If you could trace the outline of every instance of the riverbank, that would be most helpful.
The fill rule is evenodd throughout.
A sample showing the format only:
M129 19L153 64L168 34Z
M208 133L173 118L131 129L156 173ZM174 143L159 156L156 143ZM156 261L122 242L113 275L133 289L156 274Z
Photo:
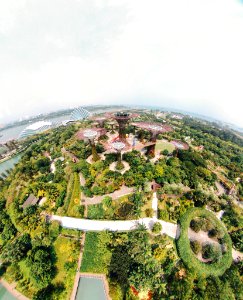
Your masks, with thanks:
M6 171L9 170L11 170L15 165L16 164L17 164L21 157L21 152L18 153L12 157L4 161L1 161L0 164L0 177L2 173L7 175Z

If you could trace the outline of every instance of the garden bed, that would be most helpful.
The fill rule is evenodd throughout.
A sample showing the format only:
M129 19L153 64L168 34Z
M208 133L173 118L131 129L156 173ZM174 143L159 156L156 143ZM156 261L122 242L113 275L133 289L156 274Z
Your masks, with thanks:
M196 271L199 275L204 276L211 276L209 275L217 276L221 276L230 266L232 262L232 243L230 238L225 228L221 222L210 212L204 209L200 208L189 208L186 212L180 219L180 235L177 241L177 246L179 254L184 263L188 268ZM190 245L190 241L188 235L188 231L190 224L191 220L196 219L194 218L205 218L211 221L217 229L218 228L223 234L221 240L226 250L217 261L210 263L205 263L199 260L193 252Z

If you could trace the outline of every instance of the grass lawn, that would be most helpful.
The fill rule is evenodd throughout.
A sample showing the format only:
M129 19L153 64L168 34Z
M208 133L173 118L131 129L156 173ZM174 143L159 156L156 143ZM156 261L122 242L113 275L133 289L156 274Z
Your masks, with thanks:
M159 151L159 152L164 150L166 149L170 152L168 153L172 153L175 148L175 146L169 142L164 140L157 140L156 144L155 151Z
M151 209L151 212L153 212L152 207L152 199L148 200L147 200L145 204L143 206L141 210L142 211L141 213L141 217L144 218L149 216L146 216L146 212L145 214L146 209Z
M18 282L17 286L17 290L18 290L26 296L30 298L32 298L33 294L38 290L33 286L33 284L31 280L30 268L26 265L26 260L23 260L18 263L20 270L23 275L23 279ZM26 285L21 285L21 281L23 281L23 282L29 279L30 277L30 283Z
M27 268L26 262L27 261L23 260L19 262L19 264L21 272L25 278L29 278L31 277L30 274L30 270L28 266Z
M80 242L77 240L59 236L54 243L54 246L56 254L57 261L56 262L57 274L52 283L62 283L66 286L66 290L61 294L59 299L69 299L73 287L77 266L78 256L79 258ZM69 268L65 267L65 263L70 263Z
M163 199L163 201L159 201L158 204L158 218L165 221L173 222L175 223L174 221L170 219L168 211L167 211L168 209L166 205L166 203Z
M79 210L80 204L80 196L81 194L79 177L78 173L74 173L73 176L72 180L73 180L72 190L70 198L70 200L67 211L67 215L71 217L81 217L80 214Z
M69 237L77 238L81 238L82 235L82 231L75 229L71 229L62 227L61 230L61 235L63 235Z
M123 217L119 217L119 215L117 213L119 209L124 203L128 203L129 202L128 197L130 195L126 195L121 197L120 197L117 199L112 201L112 203L110 207L106 208L104 208L102 203L89 205L88 208L88 216L87 214L88 219L92 219L101 220L101 219L112 220L116 219L117 220L121 219L122 220L125 218ZM135 218L136 218L136 216L132 217Z
M158 201L158 209L163 210L167 209L166 208L166 204L164 200L162 201Z
M82 261L81 269L81 273L82 272L101 273L106 274L108 273L108 267L110 263L112 253L107 249L107 245L110 241L110 238L109 233L102 231L104 232L87 232L86 235L84 250Z
M89 205L88 208L88 213L87 215L88 219L104 219L104 211L102 203L100 203L98 204Z

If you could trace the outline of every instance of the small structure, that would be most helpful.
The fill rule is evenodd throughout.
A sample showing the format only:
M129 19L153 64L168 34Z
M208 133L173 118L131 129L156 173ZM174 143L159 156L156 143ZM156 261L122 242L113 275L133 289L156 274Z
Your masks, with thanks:
M182 120L183 118L183 116L178 114L173 114L171 117L171 118L179 120Z
M71 112L70 119L74 121L83 120L87 118L91 115L91 113L85 109L81 107L77 107L79 108L76 108Z
M119 140L124 141L126 140L126 134L125 132L126 126L130 119L135 117L138 116L138 115L134 113L122 112L118 112L114 114L108 114L108 117L113 119L117 121L119 128L118 130L119 134Z
M174 141L170 141L172 142L170 143L174 145L176 149L184 150L188 150L189 149L189 145L187 143L177 140L172 140Z
M97 131L89 129L88 129L83 132L83 136L88 139L91 146L92 152L92 157L93 161L97 162L100 158L98 154L97 153L94 140L95 139L97 135Z
M40 121L33 123L25 128L20 134L18 138L19 139L23 139L36 134L41 133L52 128L53 128L54 124L51 121L43 120L41 121Z
M67 119L68 120L63 120L61 123L61 125L66 126L70 124L75 122L75 120Z
M99 124L97 125L101 128L104 128L104 124L107 119L105 116L95 116L91 118L91 120L97 123Z
M77 132L76 137L79 140L83 140L85 139L84 134L85 131L87 130L91 130L96 131L97 135L97 138L99 138L104 135L106 134L106 130L104 128L100 128L92 127L93 128L85 129L81 129Z
M129 164L125 161L122 161L122 155L121 151L127 148L127 145L124 143L120 141L115 141L111 144L112 146L112 147L117 153L117 162L113 162L110 166L109 169L113 171L116 171L122 174L123 174L130 169L130 168Z
M29 196L25 201L22 206L23 209L28 208L26 207L32 206L37 204L38 200L33 194L30 194Z
M153 158L155 155L155 150L156 142L158 134L159 134L172 131L172 127L168 125L155 122L136 122L131 124L134 126L148 131L151 133L150 141L149 139L150 144L146 146L147 148L147 154L151 155Z
M124 166L122 162L122 156L121 152L123 148L124 149L125 148L125 144L123 142L117 141L112 144L112 145L115 150L116 150L118 155L116 168L119 169L123 169L124 167Z

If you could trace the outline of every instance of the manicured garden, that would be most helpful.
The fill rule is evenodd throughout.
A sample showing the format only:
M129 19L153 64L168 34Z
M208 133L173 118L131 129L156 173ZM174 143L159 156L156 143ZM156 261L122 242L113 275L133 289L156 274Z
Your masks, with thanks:
M100 273L106 274L108 272L108 268L110 261L111 257L111 253L107 250L107 245L109 241L110 243L110 238L109 233L105 232L95 233L97 232L87 232L86 235L84 252L82 260L81 271L80 269L81 272Z
M150 207L151 209L151 193L134 192L136 193L128 195L123 196L118 199L114 200L113 201L111 197L107 196L104 197L101 203L97 204L92 204L88 206L88 219L97 219L118 220L122 220L137 219L142 216L147 217L146 213L151 214L150 210L148 211L146 210Z
M225 224L236 250L242 251L242 210L238 204L243 195L242 182L235 180L242 175L242 140L236 139L233 134L198 122L191 118L186 118L177 123L178 127L166 137L180 140L190 137L190 149L174 151L170 154L168 149L161 148L162 156L156 161L136 150L122 154L124 159L131 168L123 174L109 170L109 165L118 158L113 154L105 154L105 160L90 164L86 160L91 153L90 145L83 141L77 141L75 134L80 127L90 126L92 122L78 122L70 126L57 128L41 135L39 139L24 141L25 150L19 163L4 180L0 180L0 274L9 282L17 282L16 288L29 298L36 300L44 300L69 299L74 276L77 269L77 261L81 232L68 229L61 229L57 221L49 223L47 215L82 217L84 206L80 205L80 200L86 205L92 203L92 199L81 200L81 190L87 198L98 195L102 199L101 203L88 205L88 218L93 219L127 220L153 216L152 204L151 183L155 181L161 187L157 190L159 219L181 224L181 237L175 242L161 234L161 226L156 222L152 232L142 228L129 232L87 232L81 271L105 273L109 281L110 295L113 300L136 299L138 295L152 295L154 299L230 299L243 300L242 269L242 262L231 260L231 241L224 226ZM228 183L234 183L235 191L231 194L216 195L215 183L222 172ZM124 186L131 187L133 193L116 200L105 195L119 189ZM46 198L45 204L22 208L23 203L31 193L40 200ZM57 157L55 173L50 172L50 159L44 156L49 153L53 160ZM205 207L212 211L224 213L221 219L224 225L213 216ZM156 121L155 115L149 113L141 116L140 120ZM98 152L102 151L99 140L96 144ZM144 138L148 142L151 135L147 132ZM74 163L72 159L74 154L79 160ZM167 142L157 141L162 146L166 146ZM205 146L200 151L195 149L201 145ZM81 174L81 188L79 178Z
M66 299L70 297L72 291L74 278L76 273L77 265L78 258L80 249L80 241L77 239L70 238L62 236L59 236L54 243L54 247L56 255L56 262L57 276L53 279L53 284L57 284L63 282L66 288L63 288L63 292L59 295L59 299Z
M159 140L156 142L156 146L155 150L161 152L165 150L169 151L168 152L168 153L172 153L175 148L175 146L168 141L164 140Z
M232 262L232 243L230 238L225 228L221 222L210 212L204 209L200 208L189 208L186 212L180 219L179 223L180 227L180 235L177 241L177 245L178 251L180 256L187 268L196 272L201 276L219 276L223 274L230 266ZM191 244L188 235L188 231L190 226L197 230L193 224L199 219L203 219L210 223L212 228L208 231L208 235L214 231L220 233L217 240L219 241L222 250L217 252L213 250L213 246L210 246L211 244L204 245L206 254L205 258L208 258L215 253L219 255L212 260L210 259L210 263L206 263L201 261L196 257L195 253L195 245ZM200 229L205 231L208 230L202 227ZM216 234L213 234L213 237L216 238Z

